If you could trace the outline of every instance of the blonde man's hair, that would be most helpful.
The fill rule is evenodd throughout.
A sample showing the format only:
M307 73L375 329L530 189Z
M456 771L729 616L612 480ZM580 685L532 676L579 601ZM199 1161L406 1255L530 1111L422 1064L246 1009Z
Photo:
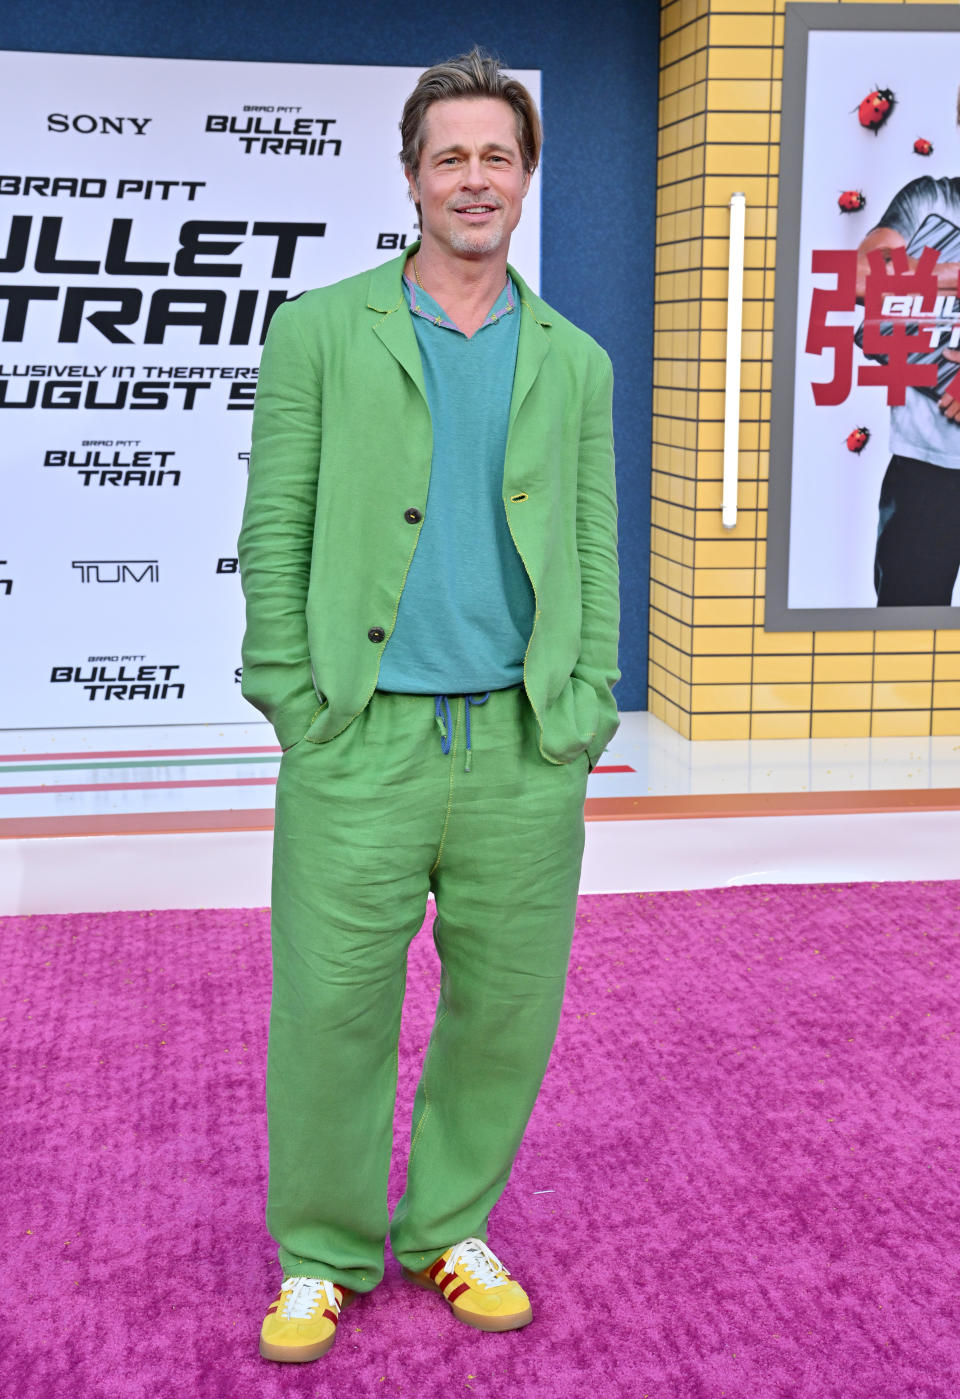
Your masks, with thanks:
M535 103L525 86L505 73L499 60L475 46L470 52L433 66L422 73L415 88L406 101L400 123L402 146L400 157L402 164L417 180L425 135L425 120L428 109L433 103L441 100L492 97L506 101L515 113L518 139L524 171L530 176L538 165L542 141L542 129Z

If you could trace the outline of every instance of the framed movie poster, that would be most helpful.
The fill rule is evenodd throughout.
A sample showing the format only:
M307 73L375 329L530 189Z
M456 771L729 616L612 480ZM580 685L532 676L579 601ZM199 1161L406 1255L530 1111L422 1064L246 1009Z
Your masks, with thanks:
M778 223L765 628L769 630L960 628L960 6L787 4L786 13Z

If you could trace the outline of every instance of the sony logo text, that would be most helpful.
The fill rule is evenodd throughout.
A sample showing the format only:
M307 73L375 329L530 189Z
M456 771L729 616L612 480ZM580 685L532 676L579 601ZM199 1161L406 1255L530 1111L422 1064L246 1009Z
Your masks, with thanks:
M150 117L114 116L83 114L72 116L62 113L53 113L47 115L47 130L51 132L62 133L72 130L80 134L122 135L127 134L143 136L148 125L154 120Z

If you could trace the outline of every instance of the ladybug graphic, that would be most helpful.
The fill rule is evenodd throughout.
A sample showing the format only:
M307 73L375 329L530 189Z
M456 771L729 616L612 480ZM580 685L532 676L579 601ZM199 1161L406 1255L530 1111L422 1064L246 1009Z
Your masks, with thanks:
M875 89L862 100L858 108L858 116L861 126L876 133L886 121L895 104L895 95L890 89Z
M852 190L846 190L841 193L837 202L841 213L851 213L860 211L865 207L866 201L864 194L860 191Z
M855 454L860 454L869 441L871 434L867 427L862 426L854 429L846 438L847 450Z
M923 156L930 156L933 152L933 145L927 138L919 138L914 142L913 149L916 154Z

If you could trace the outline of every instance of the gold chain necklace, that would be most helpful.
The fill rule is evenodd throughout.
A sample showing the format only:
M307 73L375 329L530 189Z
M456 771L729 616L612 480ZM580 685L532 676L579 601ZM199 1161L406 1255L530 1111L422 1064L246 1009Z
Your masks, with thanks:
M421 280L418 268L418 254L413 257L413 264L417 283L421 289L425 291L425 287Z

